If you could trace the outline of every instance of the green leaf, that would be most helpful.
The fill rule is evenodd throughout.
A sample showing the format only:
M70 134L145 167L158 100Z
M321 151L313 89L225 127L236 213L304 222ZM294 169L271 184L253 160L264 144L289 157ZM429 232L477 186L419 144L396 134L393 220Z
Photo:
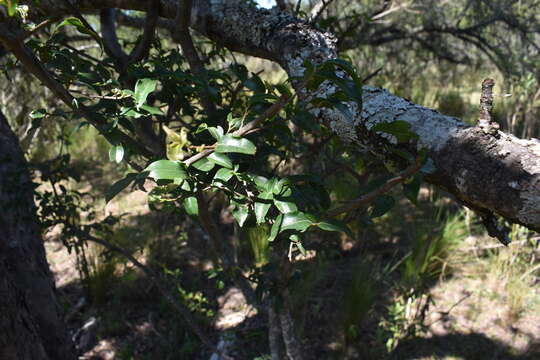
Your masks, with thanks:
M256 201L254 206L256 219L258 225L259 224L265 222L266 216L271 206L271 201L262 202L258 201ZM273 196L272 192L263 192L258 195L258 199L265 200L272 200Z
M212 137L219 141L223 136L224 135L224 131L222 127L220 126L216 126L218 127L208 127L207 129L210 133Z
M270 234L268 241L270 242L274 240L276 238L280 231L283 220L284 215L279 215L275 220L272 226Z
M183 200L183 205L188 215L197 216L199 213L198 202L196 197L188 197Z
M387 213L395 204L395 200L392 196L386 195L382 195L375 200L374 203L373 207L371 211L370 217L373 218L379 217Z
M135 86L134 97L136 105L138 111L145 102L148 96L151 93L156 89L157 84L157 80L146 78L138 80Z
M237 137L230 135L225 135L219 139L216 148L216 152L221 153L240 153L252 155L256 154L256 147L250 140L243 138Z
M203 158L192 164L192 166L201 171L206 172L207 172L213 169L215 165L215 163L211 161L206 158Z
M377 123L370 131L381 131L395 136L398 142L402 143L414 138L418 138L418 135L410 130L411 124L405 121L397 120L389 123L385 122Z
M38 110L33 110L30 114L30 118L35 119L39 119L44 117L48 114L47 113L45 109L36 109Z
M149 172L148 176L153 178L156 180L164 180L187 179L187 173L184 168L182 164L178 162L169 160L159 160L152 163L144 170Z
M114 183L107 191L105 195L105 198L107 203L111 200L119 193L128 186L134 181L138 174L136 173L132 173L128 174L122 179Z
M298 236L296 235L291 235L290 239L296 246L300 252L303 256L306 256L307 253Z
M264 84L260 77L255 74L245 82L245 86L249 89L257 93L261 93L265 92L266 89Z
M233 168L233 164L230 158L226 155L222 153L218 153L214 152L208 156L208 159L216 164L217 164L223 167L231 169Z
M142 109L153 115L164 115L164 112L159 108L150 106L146 104L144 104L140 106L140 109Z
M234 204L234 210L233 208L232 214L235 219L241 228L243 226L249 215L249 210L247 206L246 205L237 203L238 202L231 201L232 204Z
M343 232L350 236L350 237L354 237L351 231L346 224L340 221L333 219L328 219L330 220L325 220L320 222L316 224L320 229L327 231Z
M109 151L109 157L110 161L115 161L116 163L120 163L122 160L124 156L124 149L122 145L120 144L118 145L112 146Z
M13 17L16 13L18 2L17 0L6 0L7 4L5 6L7 7L8 15L9 17ZM4 2L0 2L1 3L3 3Z
M216 173L214 177L214 180L220 180L224 182L227 182L233 176L234 172L230 169L224 168L220 168Z
M309 228L313 224L315 223L315 219L312 215L301 212L297 212L284 214L283 216L283 220L281 225L280 232L288 230L293 230L302 232Z
M285 214L288 213L295 212L298 210L297 206L294 202L282 200L274 199L274 204L278 209L281 213Z
M100 46L102 46L101 42L101 38L99 36L94 30L89 28L85 26L81 20L75 17L68 17L58 24L53 31L53 34L57 32L61 27L71 25L69 26L74 26L80 33L85 34L90 36L96 40Z

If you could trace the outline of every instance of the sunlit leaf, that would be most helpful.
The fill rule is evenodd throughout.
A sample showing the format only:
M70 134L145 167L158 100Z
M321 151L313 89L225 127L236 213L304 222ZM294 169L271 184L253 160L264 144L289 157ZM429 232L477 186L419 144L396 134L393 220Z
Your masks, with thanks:
M115 145L110 148L109 153L109 157L110 161L115 161L116 163L120 163L122 160L124 156L124 149L122 145L120 143L119 145Z
M145 103L148 96L151 93L156 89L157 83L158 81L154 79L145 78L143 79L139 79L136 83L135 87L134 96L135 101L137 110Z
M221 153L240 153L252 155L256 154L256 147L250 140L243 138L237 137L230 135L225 135L219 139L216 148L216 152Z
M196 197L187 197L187 198L183 200L183 205L188 215L197 216L199 213L198 202Z
M232 169L233 168L233 164L230 158L226 155L222 153L218 153L214 152L208 156L208 159L216 164L217 164L226 168Z
M187 179L187 173L184 168L179 162L167 160L159 160L152 163L144 170L149 172L148 176L153 178L156 180L164 180Z

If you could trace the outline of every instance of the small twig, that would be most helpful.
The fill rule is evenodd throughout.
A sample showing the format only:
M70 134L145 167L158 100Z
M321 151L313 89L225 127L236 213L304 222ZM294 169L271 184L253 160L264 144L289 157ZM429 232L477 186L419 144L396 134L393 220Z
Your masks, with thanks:
M436 323L444 319L447 319L451 311L458 306L464 301L473 295L471 294L473 293L468 293L460 299L454 304L446 311L442 311L438 312L442 316L440 318L426 325L426 329L430 327Z
M361 82L363 84L367 82L372 79L372 78L376 76L382 71L383 67L382 66L377 69L377 70L363 78Z
M295 8L295 17L297 17L300 11L302 0L298 0Z
M59 18L61 17L52 17L52 18L44 20L40 24L36 25L33 29L25 34L24 35L22 39L21 37L21 41L23 41L45 27L61 19Z
M385 194L395 186L403 182L411 176L418 172L422 166L422 162L420 158L417 158L415 163L408 167L407 169L397 176L388 180L385 184L369 193L364 195L357 199L353 200L342 206L329 211L326 214L327 217L334 217L340 214L354 210L358 208L366 205L370 203L379 196Z
M331 4L333 0L320 0L312 9L310 13L309 19L309 23L311 24L315 24L322 13L325 10L327 6Z

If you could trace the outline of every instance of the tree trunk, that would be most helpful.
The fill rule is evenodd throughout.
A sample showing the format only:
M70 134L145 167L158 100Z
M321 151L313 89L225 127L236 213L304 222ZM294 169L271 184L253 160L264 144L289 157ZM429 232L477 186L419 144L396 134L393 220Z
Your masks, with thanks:
M25 159L17 139L2 113L0 111L0 208L2 212L0 219L0 359L7 360L75 359L75 353L60 314L55 294L55 285L45 257L45 252L40 234L33 197L33 187Z

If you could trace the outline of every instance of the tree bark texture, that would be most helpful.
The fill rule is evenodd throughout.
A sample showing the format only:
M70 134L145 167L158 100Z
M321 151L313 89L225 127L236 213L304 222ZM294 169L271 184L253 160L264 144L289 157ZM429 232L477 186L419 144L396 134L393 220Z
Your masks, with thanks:
M437 169L427 180L455 195L462 203L482 212L493 212L509 220L540 232L540 140L524 140L499 131L487 134L478 127L467 126L458 119L442 115L435 111L412 103L405 99L397 97L382 89L365 86L363 90L363 108L352 102L347 105L353 116L348 118L336 109L314 109L313 113L343 139L358 149L390 156L384 153L385 145L399 147L414 153L425 148ZM207 37L232 50L278 62L291 77L302 76L305 70L304 64L307 60L316 65L337 57L336 40L332 34L323 32L277 8L263 9L243 0L196 0L191 15L191 27ZM144 0L75 0L74 4L84 11L94 11L104 8L115 8L145 11L148 3ZM408 122L418 137L406 144L398 144L395 138L385 133L371 130L377 123L399 120ZM316 91L308 93L298 83L296 90L302 100L307 101L315 97L326 97L337 91L336 86L325 81ZM30 8L39 8L42 13L56 15L70 12L63 1L42 0L39 6L32 4ZM177 0L161 0L159 16L169 19L163 24L172 27L176 26L172 20L176 13Z
M75 359L74 349L69 339L56 301L54 281L45 257L45 253L37 221L33 195L33 187L25 159L16 137L10 128L4 116L0 112L0 207L1 211L0 222L0 360L38 360Z

